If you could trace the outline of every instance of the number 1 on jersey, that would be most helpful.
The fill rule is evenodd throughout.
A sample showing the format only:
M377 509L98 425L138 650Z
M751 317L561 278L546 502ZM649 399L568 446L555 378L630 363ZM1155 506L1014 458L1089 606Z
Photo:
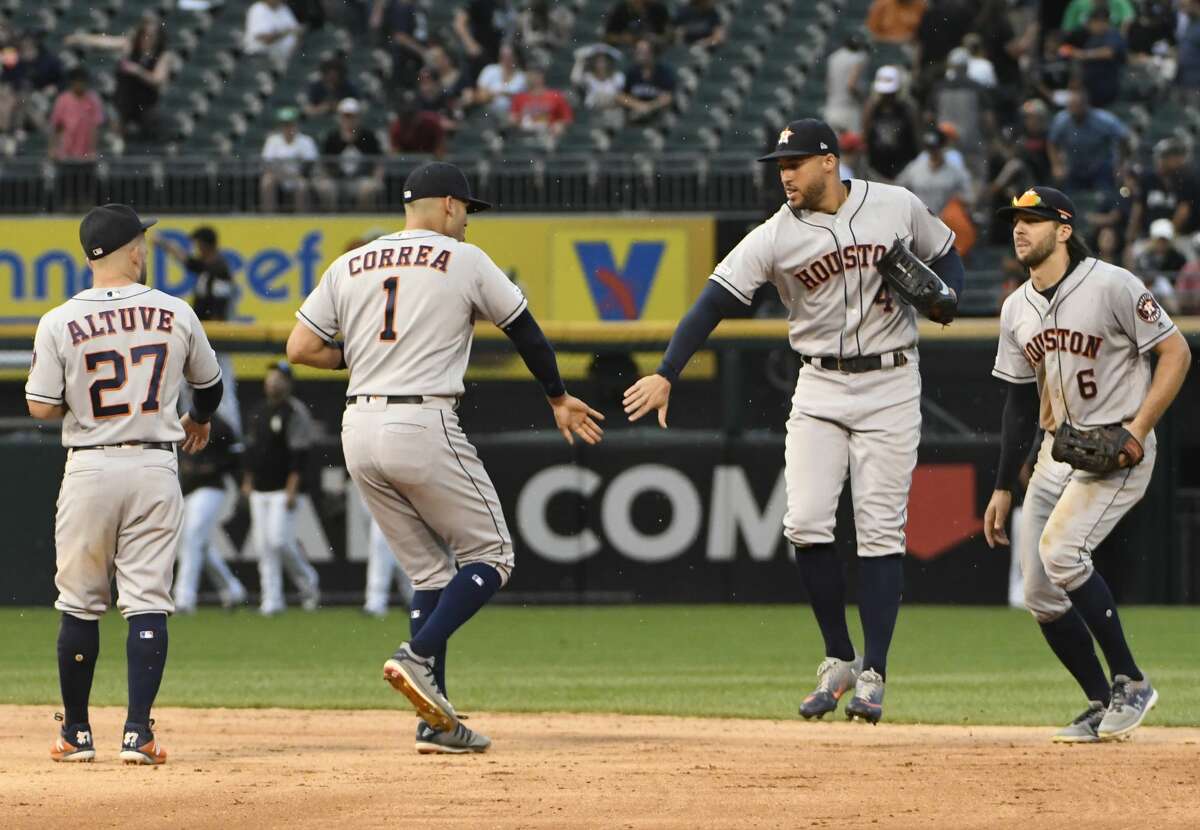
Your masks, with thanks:
M381 284L386 296L386 302L384 318L384 326L379 338L382 341L395 341L398 337L394 326L396 305L398 290L398 277L390 277Z

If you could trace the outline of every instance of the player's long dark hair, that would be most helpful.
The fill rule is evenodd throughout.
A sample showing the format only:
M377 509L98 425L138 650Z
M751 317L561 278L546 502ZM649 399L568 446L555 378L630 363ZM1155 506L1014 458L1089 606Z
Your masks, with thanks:
M1069 258L1071 264L1068 269L1068 273L1082 260L1093 255L1089 246L1078 229L1074 229L1066 244Z

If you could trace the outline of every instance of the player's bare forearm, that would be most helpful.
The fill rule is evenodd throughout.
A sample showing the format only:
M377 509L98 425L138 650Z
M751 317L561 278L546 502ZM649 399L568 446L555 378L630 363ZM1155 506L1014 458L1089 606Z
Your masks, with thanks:
M30 416L38 420L60 420L66 415L67 407L63 404L54 405L42 403L27 399L27 405Z
M1177 396L1191 365L1191 350L1184 336L1177 331L1154 348L1158 361L1148 393L1133 421L1126 427L1142 442Z
M321 338L304 324L297 322L287 341L286 352L288 361L293 364L305 365L323 369L334 370L341 366L344 356L343 350L339 347L331 344Z

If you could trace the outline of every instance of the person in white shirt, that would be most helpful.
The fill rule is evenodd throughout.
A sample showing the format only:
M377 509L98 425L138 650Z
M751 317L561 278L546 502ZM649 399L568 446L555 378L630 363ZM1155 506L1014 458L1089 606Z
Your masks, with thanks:
M489 113L506 121L512 96L525 91L527 84L525 74L518 65L515 49L509 44L504 44L500 47L497 62L484 67L478 77L473 95L473 102L486 107Z
M292 195L296 212L304 212L308 209L310 187L306 172L307 166L318 160L319 152L314 139L298 130L298 113L295 107L283 107L275 115L281 128L267 137L262 152L264 167L260 183L260 207L263 212L276 212L280 190Z
M617 101L625 86L625 75L617 67L616 59L620 56L620 52L604 44L593 44L575 49L575 60L570 77L572 85L579 91L585 108L591 111L603 127L618 128L623 124L623 112Z
M275 64L283 64L289 59L299 40L299 36L303 29L289 7L281 0L258 0L247 11L243 48L245 53L251 55L266 54Z

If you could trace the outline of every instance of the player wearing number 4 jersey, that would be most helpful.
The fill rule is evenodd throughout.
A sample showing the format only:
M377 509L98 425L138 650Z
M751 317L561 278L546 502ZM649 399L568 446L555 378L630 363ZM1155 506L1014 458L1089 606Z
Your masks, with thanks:
M1124 269L1096 259L1075 236L1076 209L1068 197L1053 188L1034 187L1001 211L1001 218L1012 220L1015 253L1031 277L1004 301L994 376L1008 383L997 484L984 516L988 545L1009 544L1005 531L1014 484L1039 420L1046 433L1027 489L1022 516L1025 538L1038 540L1021 560L1025 599L1051 649L1084 690L1089 707L1053 737L1063 743L1122 739L1138 727L1159 696L1133 659L1109 587L1092 565L1091 554L1121 518L1142 498L1150 481L1156 454L1154 427L1180 389L1192 358L1186 341L1140 280ZM1093 640L1100 645L1111 675L1106 676L1094 652ZM1158 355L1158 367L1151 373L1150 353Z
M35 337L33 361L25 391L30 414L41 419L63 418L62 441L69 448L55 521L57 608L63 612L58 639L59 676L65 713L64 726L50 754L55 761L91 761L95 754L88 717L88 700L99 647L98 619L111 604L110 583L115 575L118 608L129 624L127 644L129 699L120 757L132 764L162 764L167 757L151 731L150 711L161 681L167 653L167 617L174 609L170 589L184 512L174 446L179 441L187 452L202 451L209 438L208 420L220 404L222 385L219 364L196 315L184 301L145 286L146 230L154 221L143 222L125 205L107 205L91 210L80 225L80 239L93 273L93 286L41 317ZM180 419L176 407L182 381L194 387L192 410Z
M735 314L765 282L772 282L788 311L789 341L802 360L787 429L785 448L786 512L783 532L794 547L797 566L824 639L826 659L818 667L818 687L801 703L800 714L809 719L833 711L844 693L854 690L846 715L875 724L881 717L887 655L900 603L908 492L917 456L921 425L916 316L913 307L894 298L881 276L882 261L899 237L910 247L908 273L927 272L929 262L949 287L931 272L928 277L944 297L960 291L964 275L951 231L908 190L874 182L840 179L837 137L825 123L807 118L790 124L780 134L777 150L759 161L777 161L787 201L775 215L749 233L714 270L705 290L677 328L658 373L641 379L625 393L625 409L632 421L655 409L664 428L671 384L721 318ZM859 561L859 608L866 642L862 658L858 660L846 626L844 567L834 548L836 507L847 476L851 480Z
M576 435L591 444L600 440L599 413L565 392L553 351L528 309L522 293L482 250L464 242L467 214L490 206L471 197L465 176L454 166L436 161L417 168L405 181L406 229L350 251L332 263L301 308L288 344L289 361L330 369L348 366L349 376L342 440L348 470L403 570L412 579L411 636L384 665L384 678L409 699L427 725L418 726L416 747L421 753L485 751L491 741L462 725L446 694L445 664L447 639L508 581L514 566L513 548L497 494L475 450L460 427L456 411L477 317L504 329L547 394L558 428L569 442Z

